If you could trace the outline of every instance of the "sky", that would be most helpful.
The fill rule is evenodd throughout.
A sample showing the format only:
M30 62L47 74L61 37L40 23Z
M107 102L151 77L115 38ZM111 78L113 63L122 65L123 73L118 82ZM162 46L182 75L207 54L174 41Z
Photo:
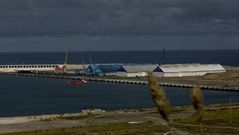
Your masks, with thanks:
M0 52L4 52L47 51L62 51L66 50L75 51L110 51L133 50L161 50L165 48L169 50L190 50L213 49L239 49L239 0L147 0L0 0Z

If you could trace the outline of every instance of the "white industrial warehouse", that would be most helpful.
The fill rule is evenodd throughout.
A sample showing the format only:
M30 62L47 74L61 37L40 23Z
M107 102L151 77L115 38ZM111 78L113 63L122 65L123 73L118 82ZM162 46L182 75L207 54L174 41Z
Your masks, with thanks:
M119 70L116 74L116 76L121 77L143 77L148 76L148 72L152 72L154 69L158 67L159 66L155 64L151 64L149 65L130 65L122 66L121 70L120 68Z
M193 76L201 76L205 75L209 73L219 73L226 72L226 70L219 64L170 64L168 65L162 65L157 67L153 72L154 75L160 77L176 77Z
M148 72L152 72L155 76L160 77L175 77L194 76L201 76L205 75L209 73L219 73L226 72L226 70L219 64L177 64L159 65L152 64L148 65L131 65L123 66L115 75L119 77L143 77L148 75Z

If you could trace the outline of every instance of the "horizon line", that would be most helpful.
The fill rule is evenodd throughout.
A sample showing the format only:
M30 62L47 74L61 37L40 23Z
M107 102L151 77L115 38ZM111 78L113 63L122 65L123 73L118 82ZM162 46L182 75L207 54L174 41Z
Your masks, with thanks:
M76 50L68 50L70 49L66 50L69 52L148 52L163 51L163 49L151 50L82 50L84 51ZM164 49L167 51L239 51L239 47L238 49ZM60 50L55 50L57 51L51 50L53 51L0 51L0 53L59 53L63 52L65 53L67 51Z

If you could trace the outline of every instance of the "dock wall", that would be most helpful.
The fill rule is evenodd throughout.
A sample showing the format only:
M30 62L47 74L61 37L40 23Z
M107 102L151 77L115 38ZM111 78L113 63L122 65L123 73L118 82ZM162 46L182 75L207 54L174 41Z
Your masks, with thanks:
M146 81L140 81L130 80L112 79L96 77L84 77L85 80L90 81L100 82L113 83L131 84L136 85L148 85L148 82ZM84 78L76 76L58 75L53 75L35 74L31 74L13 73L7 73L7 75L23 76L32 77L49 78L57 79L74 80L80 80ZM225 87L213 86L199 85L200 88L204 90L222 91L231 92L239 92L239 88L235 87ZM160 86L169 87L187 88L191 88L197 85L188 84L170 83L159 83Z

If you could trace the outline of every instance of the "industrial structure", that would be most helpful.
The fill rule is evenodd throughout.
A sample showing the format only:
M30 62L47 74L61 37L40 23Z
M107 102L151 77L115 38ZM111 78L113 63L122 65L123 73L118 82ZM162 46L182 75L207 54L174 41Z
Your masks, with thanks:
M83 70L83 65L79 64L72 64L65 66L62 64L22 64L20 65L0 65L0 72L32 72L43 71L47 71L64 72L62 71L67 72L76 72L82 70Z
M148 76L148 72L153 72L153 70L159 65L153 64L148 64L146 65L126 65L121 67L115 74L116 76L121 77L143 77Z
M153 73L155 76L160 77L174 77L195 76L202 76L209 73L221 73L227 71L219 64L170 64L166 65L150 64L143 64L139 65L131 64L126 65L122 64L85 64L87 65L81 64L69 64L63 63L65 64L33 64L11 65L0 65L0 72L48 72L61 73L80 74L84 74L98 76L106 76L129 77L143 77L147 76L149 72Z
M176 77L193 76L201 76L205 75L209 73L219 73L226 72L225 68L223 67L219 64L170 64L168 65L163 65L159 66L155 69L153 70L153 74L158 77Z
M58 68L62 68L63 66L64 65L54 64L22 64L20 65L0 65L0 72L12 72L27 71L53 71Z
M90 64L92 65L88 65L86 69L86 73L89 74L99 76L107 75L111 75L115 73L121 68L122 68L123 64Z

